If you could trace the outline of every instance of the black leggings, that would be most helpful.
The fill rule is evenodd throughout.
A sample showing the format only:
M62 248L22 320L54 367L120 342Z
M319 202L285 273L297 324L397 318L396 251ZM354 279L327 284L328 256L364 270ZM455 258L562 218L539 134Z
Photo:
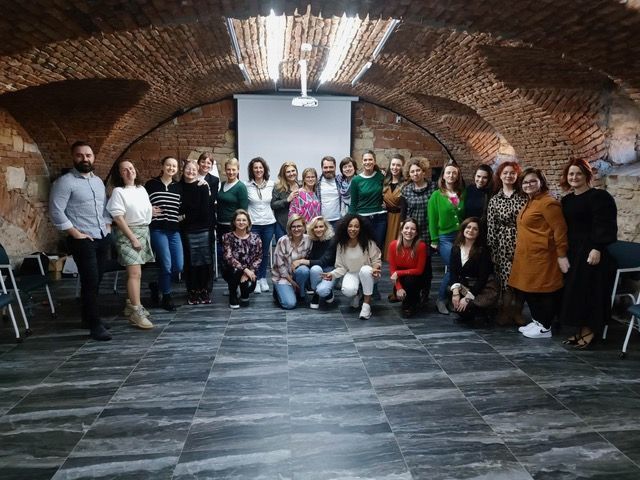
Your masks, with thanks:
M227 265L223 265L222 275L224 279L228 284L230 300L237 300L237 289L240 288L241 296L244 299L248 299L250 294L255 288L255 284L251 279L241 283L241 278L244 274L243 270L236 269Z
M554 320L558 314L561 308L560 304L561 300L561 289L554 292L546 292L542 293L538 292L522 292L523 296L529 307L532 317L543 325L547 330L551 327Z
M414 308L418 306L420 292L425 286L425 279L424 275L419 276L415 275L407 275L399 277L399 281L403 288L406 292L406 296L402 303L402 307Z

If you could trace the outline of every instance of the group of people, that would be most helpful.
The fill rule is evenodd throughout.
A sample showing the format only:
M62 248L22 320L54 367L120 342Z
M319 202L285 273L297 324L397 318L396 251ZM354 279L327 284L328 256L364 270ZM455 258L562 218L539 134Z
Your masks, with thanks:
M83 316L94 339L103 340L111 338L94 305L104 254L110 246L110 223L116 224L115 243L119 261L128 273L126 315L137 328L153 328L150 315L140 301L141 266L155 258L160 270L157 281L150 284L153 301L168 310L176 309L171 293L172 276L183 271L189 304L211 303L212 266L215 254L228 287L229 305L233 310L248 303L250 294L273 291L274 300L284 309L293 309L310 295L309 307L316 310L322 302L333 303L335 282L341 278L341 290L364 319L370 318L372 299L382 272L382 259L388 260L393 291L389 295L390 302L402 302L402 315L411 316L427 299L432 285L432 254L439 254L447 269L437 295L436 309L444 315L453 310L461 320L470 321L479 315L495 317L499 324L517 323L525 337L549 338L555 317L577 329L566 341L584 349L591 344L608 316L610 271L615 268L605 246L616 240L616 206L608 192L590 187L593 174L587 161L573 160L563 170L561 186L571 192L559 201L549 194L546 178L538 168L521 169L517 162L501 162L495 173L485 164L477 168L472 185L465 186L460 167L452 161L443 167L438 181L431 180L428 160L393 155L385 172L379 168L374 151L364 152L360 174L357 162L348 156L339 163L330 155L321 159L320 174L312 167L299 174L294 162L284 162L273 182L268 163L260 156L249 161L246 182L239 179L239 161L230 158L224 165L226 180L220 183L208 153L180 165L176 158L166 157L161 162L161 174L142 185L135 166L128 159L119 160L112 172L113 191L107 202L104 184L93 173L93 152L88 144L79 141L72 148L74 168L53 184L50 205L53 224L69 233L69 248L78 265L82 288ZM522 313L526 301L535 320L525 325ZM266 272L272 256L270 287Z

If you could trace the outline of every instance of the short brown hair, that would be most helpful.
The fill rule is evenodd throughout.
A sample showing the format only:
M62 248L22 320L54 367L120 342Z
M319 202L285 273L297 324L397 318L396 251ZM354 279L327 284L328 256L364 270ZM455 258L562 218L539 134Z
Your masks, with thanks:
M518 183L520 191L522 191L522 183L526 175L532 174L536 175L540 182L540 193L544 193L549 191L548 183L546 177L543 172L539 169L535 167L526 167L521 173L518 179Z
M569 170L571 166L575 166L579 168L585 176L588 185L590 185L593 178L593 171L591 166L586 160L582 159L571 159L565 166L562 171L560 182L560 187L565 191L571 189L567 179Z

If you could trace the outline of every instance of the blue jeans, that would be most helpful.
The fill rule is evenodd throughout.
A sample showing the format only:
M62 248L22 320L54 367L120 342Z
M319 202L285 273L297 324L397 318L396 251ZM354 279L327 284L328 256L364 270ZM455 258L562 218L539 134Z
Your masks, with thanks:
M458 232L452 232L452 233L441 235L439 236L438 249L440 255L447 269L447 271L444 276L439 289L438 299L445 301L448 297L448 289L450 282L450 260L453 243Z
M158 277L159 290L163 295L171 293L171 275L182 271L184 266L183 249L181 238L179 232L159 229L151 229L150 234L152 247L155 253L156 261L160 267L160 271Z
M318 265L313 265L310 270L310 285L311 289L315 291L320 298L325 298L330 296L333 290L333 287L335 280L322 280L322 273L333 271L333 267L321 267Z
M275 227L275 232L274 230L275 236L275 241L277 242L281 237L286 235L286 229L276 222Z
M373 239L379 248L381 252L384 252L384 246L386 234L387 224L387 213L381 213L373 215L363 217L370 222L371 227L373 235Z
M257 278L260 279L266 278L267 265L269 261L270 247L274 233L276 223L265 225L252 225L251 229L253 233L256 233L260 237L262 244L262 261L257 273Z
M304 298L306 294L306 289L309 284L310 274L310 270L308 266L304 265L299 265L296 269L293 276L294 280L298 285L300 290L299 289L298 295L300 298Z
M288 310L296 308L297 301L295 291L292 285L286 284L274 283L274 294L277 301L282 308Z

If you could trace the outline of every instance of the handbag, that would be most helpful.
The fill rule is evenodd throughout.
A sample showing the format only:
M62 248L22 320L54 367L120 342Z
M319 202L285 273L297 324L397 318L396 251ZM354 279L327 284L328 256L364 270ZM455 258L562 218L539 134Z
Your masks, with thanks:
M470 303L479 308L487 308L494 307L497 303L499 295L499 287L495 275L491 274L488 278L484 288L479 293L475 295L475 297ZM460 290L460 295L463 297L467 295L472 287L475 285L476 279L467 278L467 282L470 286L461 285Z

